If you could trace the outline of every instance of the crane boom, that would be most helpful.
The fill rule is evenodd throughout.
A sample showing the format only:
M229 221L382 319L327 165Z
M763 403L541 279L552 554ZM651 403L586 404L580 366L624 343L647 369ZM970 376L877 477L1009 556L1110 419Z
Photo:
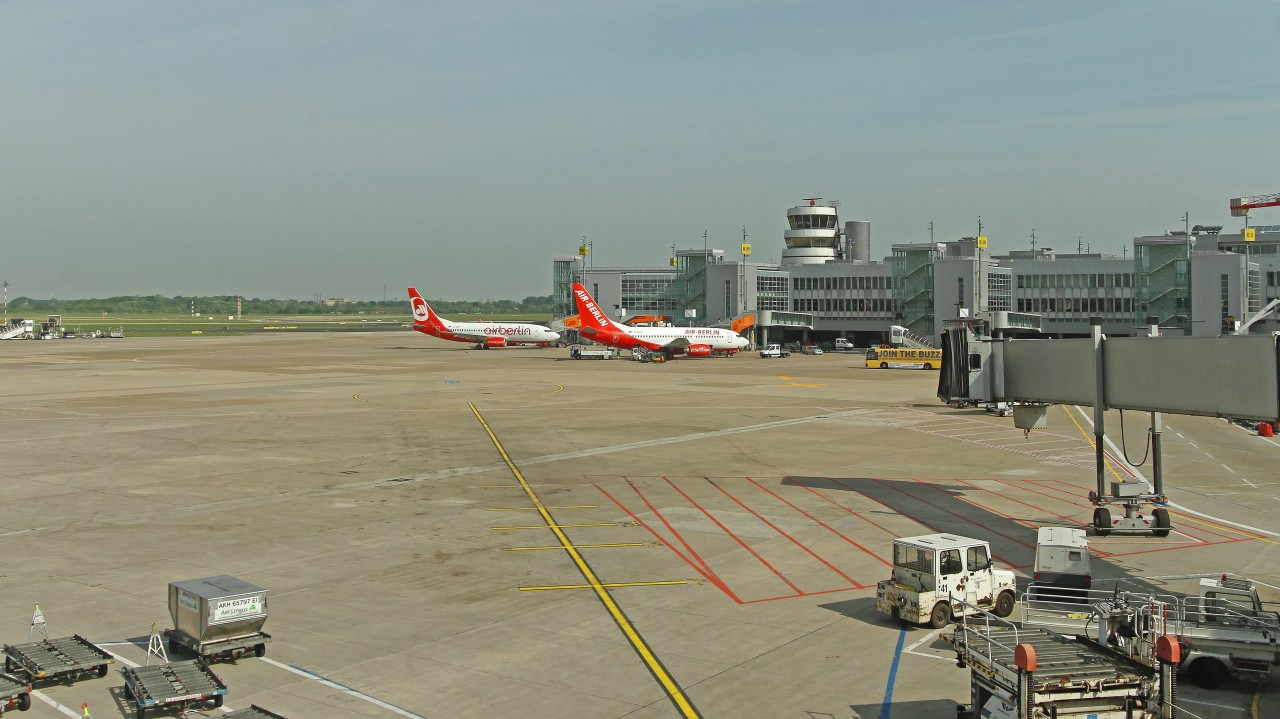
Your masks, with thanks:
M1280 193L1274 194L1237 198L1231 198L1230 203L1231 215L1237 217L1247 215L1249 210L1263 207L1280 206Z

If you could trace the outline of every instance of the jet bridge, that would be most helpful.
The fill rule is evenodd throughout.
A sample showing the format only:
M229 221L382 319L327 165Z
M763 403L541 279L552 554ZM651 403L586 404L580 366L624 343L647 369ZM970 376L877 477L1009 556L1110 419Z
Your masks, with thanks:
M970 326L945 330L938 396L944 401L961 399L1015 403L1015 425L1026 430L1043 426L1044 412L1050 403L1093 406L1097 489L1089 495L1095 507L1093 523L1096 533L1104 536L1114 531L1166 536L1171 528L1163 487L1160 452L1160 413L1275 421L1280 415L1280 346L1275 335L1228 335L1217 337L1160 337L1153 322L1148 337L1105 337L1100 330L1100 319L1091 319L1092 337L1079 339L1013 339L1002 337L998 328L989 336L976 334ZM1109 491L1104 485L1105 412L1108 408L1152 412L1153 486L1148 490L1134 483L1112 482ZM1107 506L1116 504L1124 506L1124 517L1113 519ZM1145 504L1155 505L1148 516L1140 511Z

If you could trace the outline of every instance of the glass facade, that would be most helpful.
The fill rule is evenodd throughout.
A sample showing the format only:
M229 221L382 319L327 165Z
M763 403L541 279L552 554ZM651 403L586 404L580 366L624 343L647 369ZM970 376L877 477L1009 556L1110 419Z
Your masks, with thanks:
M894 280L893 296L894 308L893 312L895 323L903 326L913 333L926 337L934 337L935 329L933 263L942 255L935 245L894 246L892 260Z

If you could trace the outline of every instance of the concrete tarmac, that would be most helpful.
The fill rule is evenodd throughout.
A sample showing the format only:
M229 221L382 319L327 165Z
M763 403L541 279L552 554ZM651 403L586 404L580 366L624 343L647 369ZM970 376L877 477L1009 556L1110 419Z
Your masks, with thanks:
M937 372L865 369L858 354L682 360L661 364L569 359L567 349L478 350L405 331L0 343L0 497L3 501L0 639L25 643L37 603L55 636L82 634L128 662L143 663L151 627L169 628L168 582L228 573L269 589L268 654L212 665L229 687L225 710L258 705L293 719L352 717L746 717L951 719L967 699L968 678L934 630L900 627L874 611L875 582L888 576L893 537L944 531L988 539L999 562L1026 576L1032 560L1036 526L1087 524L1095 479L1088 410L1051 407L1048 428L1025 435L1008 418L942 405L935 396ZM1091 537L1095 577L1137 577L1160 590L1195 592L1194 574L1234 571L1280 587L1278 443L1212 417L1164 417L1164 469L1176 530L1168 537ZM29 716L134 715L115 670L105 678L40 685ZM1280 716L1275 675L1260 684L1237 682L1215 692L1179 685L1182 707L1205 719ZM1119 453L1141 461L1148 416L1113 414L1106 425Z

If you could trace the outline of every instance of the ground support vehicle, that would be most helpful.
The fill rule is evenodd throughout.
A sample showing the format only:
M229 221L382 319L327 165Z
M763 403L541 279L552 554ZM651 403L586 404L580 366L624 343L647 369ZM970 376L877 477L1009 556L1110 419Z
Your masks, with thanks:
M846 351L855 349L854 344L846 338L841 337L835 339L833 343L833 349L835 350Z
M31 681L46 679L70 679L85 676L105 677L108 672L108 665L114 663L114 658L108 653L79 635L14 645L3 645L6 672L24 675Z
M1177 641L1170 637L1160 639L1157 660L1149 665L1087 637L1067 637L1040 627L1020 627L980 610L963 618L951 635L944 637L956 650L957 666L970 668L971 701L959 714L970 719L1065 719L1073 717L1096 719L1173 719L1176 687L1175 675L1179 649Z
M1178 665L1195 684L1212 690L1232 677L1264 679L1273 666L1280 665L1280 613L1263 609L1253 584L1248 579L1224 575L1218 578L1202 578L1198 596L1159 595L1147 592L1112 590L1089 590L1089 606L1082 609L1073 596L1073 603L1054 601L1033 584L1023 598L1024 623L1063 631L1088 633L1143 657L1140 648L1151 645L1164 635L1175 636L1182 648Z
M175 629L165 630L170 654L184 647L203 657L229 656L233 657L251 653L259 657L264 656L271 636L261 630L267 618L267 590L231 576L217 576L169 583L169 607Z
M574 345L569 352L572 359L600 359L607 360L613 358L614 354L613 349L602 347L587 347L580 345Z
M136 704L136 719L144 719L148 710L155 708L181 708L208 701L216 708L222 706L227 689L225 684L209 670L203 660L198 658L193 660L137 667L122 667L121 672L125 680L124 693L126 699Z
M4 712L15 708L20 711L27 711L31 704L31 684L20 677L5 673L0 673L0 717Z
M933 370L941 368L942 358L942 350L931 348L893 348L884 346L877 348L869 348L866 352L866 367L884 369L897 368Z
M993 610L1000 618L1011 614L1016 604L1016 586L1013 572L993 568L989 546L986 541L946 534L935 534L896 539L893 544L894 562L891 579L877 583L876 609L900 621L942 628L955 617L983 610Z
M270 711L256 705L251 705L249 708L237 710L222 715L220 719L288 719L282 715Z
M790 351L784 349L778 344L768 344L758 352L761 358L768 358L772 357L779 358L785 358L790 356Z
M1131 481L1127 482L1112 482L1110 496L1099 496L1096 491L1090 491L1089 499L1095 508L1091 525L1098 536L1107 536L1114 532L1130 534L1151 534L1157 537L1165 537L1171 532L1171 520L1168 511L1164 506L1167 502L1166 495L1147 492L1142 482ZM1108 504L1120 504L1124 510L1123 516L1113 516ZM1142 512L1143 505L1154 505L1149 514L1144 516Z
M1083 529L1062 527L1039 527L1037 531L1037 542L1033 570L1034 588L1038 591L1050 591L1066 600L1076 596L1085 597L1077 591L1091 589L1090 558L1086 534Z

